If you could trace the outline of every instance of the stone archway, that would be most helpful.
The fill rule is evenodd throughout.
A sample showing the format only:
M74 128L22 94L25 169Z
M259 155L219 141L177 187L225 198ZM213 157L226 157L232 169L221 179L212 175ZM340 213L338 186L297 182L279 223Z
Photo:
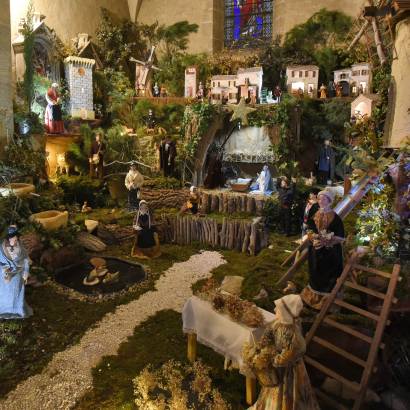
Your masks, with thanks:
M192 184L196 186L202 186L205 178L205 163L207 156L208 151L211 144L215 141L218 131L223 130L225 124L224 120L226 116L223 114L219 114L214 120L211 124L207 131L202 137L198 144L194 165L192 180Z
M35 13L33 18L34 30L34 46L32 63L36 74L47 78L53 82L59 82L61 78L61 63L58 49L61 44L54 30L50 29L41 18L44 18L39 13ZM20 34L18 37L13 40L12 44L15 55L15 68L17 80L22 80L25 72L24 49L24 36Z
M39 75L45 77L54 82L60 82L61 72L60 74L61 65L56 48L56 43L57 39L54 37L52 32L45 25L44 30L35 34L33 56L33 64L35 72Z

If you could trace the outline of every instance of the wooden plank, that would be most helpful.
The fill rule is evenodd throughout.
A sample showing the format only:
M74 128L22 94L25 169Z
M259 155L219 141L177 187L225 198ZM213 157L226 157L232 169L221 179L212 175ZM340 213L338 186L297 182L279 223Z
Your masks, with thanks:
M390 279L391 278L391 274L386 272L381 271L373 268L367 267L366 266L355 263L353 266L353 268L358 270L370 273Z
M370 337L354 329L349 326L342 324L328 317L327 317L322 321L326 324L338 329L342 331L366 342L370 344L371 344L373 339ZM381 350L385 348L385 346L383 342L380 346Z
M304 358L305 362L310 365L314 367L323 373L332 378L347 386L353 391L358 393L360 389L360 385L357 383L347 379L325 366L313 359L308 356L305 355Z
M322 308L308 332L305 339L307 346L313 337L324 318L330 306L333 302L343 283L343 282L350 273L351 271L351 259L346 264L343 271L341 275L338 279L334 288L331 293L327 298Z
M197 356L197 337L196 333L189 333L187 336L188 340L187 349L187 355L188 361L192 363L196 360Z
M359 410L363 401L364 401L368 385L373 371L373 367L376 360L379 348L384 332L385 327L388 321L391 306L399 276L400 269L400 265L395 264L392 271L391 278L386 294L376 330L367 360L367 365L365 368L361 379L359 396L354 405L353 410Z
M246 376L246 403L249 405L253 405L256 399L256 379L248 376Z
M375 321L379 321L379 316L376 315L370 312L353 305L349 303L343 301L339 299L334 299L334 303L341 307L345 308Z
M286 259L282 262L281 267L283 267L287 265L289 261L290 261L293 259L297 259L296 257L301 250L305 248L309 245L309 240L307 239L301 243Z
M301 253L299 257L294 263L287 271L279 280L276 284L277 286L281 285L285 282L293 277L295 271L307 260L308 256L308 249L304 249Z
M379 298L383 300L385 299L385 294L384 294L373 289L368 288L354 283L350 281L345 281L345 285L351 288L362 292L375 297Z
M363 360L359 358L331 343L317 336L314 336L312 340L313 341L330 350L351 361L355 363L360 366L365 367L367 363Z

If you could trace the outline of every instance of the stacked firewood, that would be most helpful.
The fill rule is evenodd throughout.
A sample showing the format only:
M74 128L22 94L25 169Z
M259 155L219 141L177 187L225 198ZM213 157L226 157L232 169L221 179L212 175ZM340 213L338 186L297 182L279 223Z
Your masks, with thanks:
M212 213L224 213L228 214L237 213L247 213L259 216L263 215L263 211L266 200L265 196L257 195L254 196L245 194L238 194L230 192L206 191L201 191L201 201L200 206L201 212L205 214Z
M268 246L268 235L261 218L256 218L253 220L239 220L223 218L222 224L212 218L196 216L175 216L163 215L161 225L163 241L181 245L190 244L193 242L209 245L215 248L222 248L255 255L262 249Z
M151 210L157 209L168 208L175 208L179 209L187 200L189 196L189 190L173 189L154 189L142 188L141 193L141 198L147 201Z

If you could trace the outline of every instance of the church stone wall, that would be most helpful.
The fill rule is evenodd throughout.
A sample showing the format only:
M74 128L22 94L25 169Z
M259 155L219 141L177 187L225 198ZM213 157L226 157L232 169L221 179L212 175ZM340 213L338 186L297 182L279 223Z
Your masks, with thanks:
M12 113L12 94L13 94L11 78L11 58L10 21L9 0L0 0L0 83L0 155L2 153L7 140L7 134L11 135L13 126Z
M139 8L139 12L137 16L137 21L146 24L153 24L157 19L160 24L169 25L182 20L186 20L190 23L195 23L199 25L198 32L190 35L189 50L190 53L211 52L221 49L223 45L224 4L224 0L194 0L190 1L184 0L142 0Z
M100 22L100 8L104 7L120 18L129 19L130 15L127 0L33 0L34 10L46 16L45 22L50 28L54 29L62 41L66 42L80 33L87 33L94 36L96 29ZM20 19L25 17L29 0L11 0L12 38L17 36Z
M410 79L409 68L410 46L410 16L397 24L395 30L395 48L398 56L392 61L392 83L389 94L389 104L388 117L386 123L386 135L387 145L394 148L398 148L405 145L410 138Z
M363 5L363 1L355 0L274 0L273 32L274 38L278 35L284 35L296 25L303 23L315 13L324 8L328 10L335 10L340 11L354 18L358 16L360 10Z

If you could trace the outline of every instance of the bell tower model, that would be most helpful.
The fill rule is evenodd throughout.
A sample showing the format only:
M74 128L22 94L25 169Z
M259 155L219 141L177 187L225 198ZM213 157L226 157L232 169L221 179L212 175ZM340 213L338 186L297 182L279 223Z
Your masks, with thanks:
M95 119L95 113L93 107L93 67L95 64L95 60L72 56L65 58L65 70L66 78L70 95L69 111L71 116L84 119Z

